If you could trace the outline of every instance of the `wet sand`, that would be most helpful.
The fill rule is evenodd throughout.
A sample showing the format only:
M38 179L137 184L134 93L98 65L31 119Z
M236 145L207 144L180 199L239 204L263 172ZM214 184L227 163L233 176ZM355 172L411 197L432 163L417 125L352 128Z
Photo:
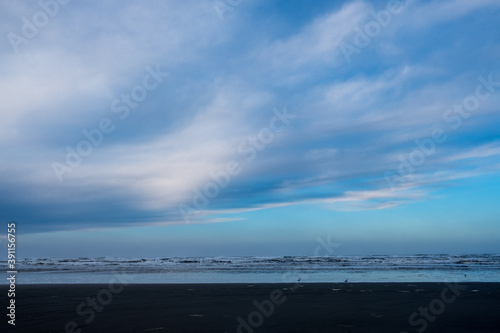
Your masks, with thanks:
M16 289L16 326L7 325L5 313L1 327L8 327L7 332L230 332L385 332L500 332L500 283L461 283L455 284L433 283L343 283L291 284L168 284L100 285L96 284L78 285L18 285ZM1 304L7 304L6 292L0 295Z

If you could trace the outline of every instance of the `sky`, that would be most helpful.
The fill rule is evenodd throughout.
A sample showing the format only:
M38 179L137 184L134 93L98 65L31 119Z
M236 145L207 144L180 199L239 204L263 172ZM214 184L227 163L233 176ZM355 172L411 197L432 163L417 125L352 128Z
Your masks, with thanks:
M0 118L0 218L4 227L0 240L5 245L8 221L17 221L17 254L28 257L139 256L149 257L168 256L313 255L318 244L339 244L329 254L499 253L500 219L500 34L500 4L497 0L391 1L331 1L267 0L107 1L43 0L39 1L0 1Z

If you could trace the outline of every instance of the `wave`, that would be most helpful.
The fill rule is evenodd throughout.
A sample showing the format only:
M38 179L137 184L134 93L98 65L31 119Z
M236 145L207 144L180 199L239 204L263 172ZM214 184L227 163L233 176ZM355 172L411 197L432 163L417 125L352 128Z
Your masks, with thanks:
M434 255L420 254L403 256L389 255L349 256L327 256L315 257L303 256L257 257L173 257L147 258L101 257L93 258L88 257L72 258L25 258L18 261L17 266L19 272L101 272L120 271L137 273L146 272L179 272L214 271L257 272L293 270L338 270L342 271L351 270L381 271L389 270L500 270L500 255L493 254L477 255ZM1 263L7 263L4 259Z

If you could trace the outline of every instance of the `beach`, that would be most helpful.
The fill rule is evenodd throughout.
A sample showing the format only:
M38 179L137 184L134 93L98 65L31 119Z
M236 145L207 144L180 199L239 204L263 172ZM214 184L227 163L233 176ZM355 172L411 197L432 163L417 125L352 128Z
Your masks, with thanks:
M16 325L14 329L10 326L8 331L23 332L234 332L430 332L500 332L500 283L347 283L229 284L127 284L115 280L115 284L66 284L18 285L16 292ZM6 296L1 295L2 304L6 304Z

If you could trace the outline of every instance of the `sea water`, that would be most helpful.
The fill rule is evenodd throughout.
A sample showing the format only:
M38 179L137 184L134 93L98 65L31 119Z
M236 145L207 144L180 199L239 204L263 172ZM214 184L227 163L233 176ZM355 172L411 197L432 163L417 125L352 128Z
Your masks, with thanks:
M108 283L118 275L130 283L293 283L300 279L302 283L313 282L407 282L441 282L452 281L485 282L500 282L500 254L466 255L441 255L403 255L331 256L312 257L305 256L263 257L182 257L138 258L103 257L95 258L25 258L17 262L17 284L82 283Z

